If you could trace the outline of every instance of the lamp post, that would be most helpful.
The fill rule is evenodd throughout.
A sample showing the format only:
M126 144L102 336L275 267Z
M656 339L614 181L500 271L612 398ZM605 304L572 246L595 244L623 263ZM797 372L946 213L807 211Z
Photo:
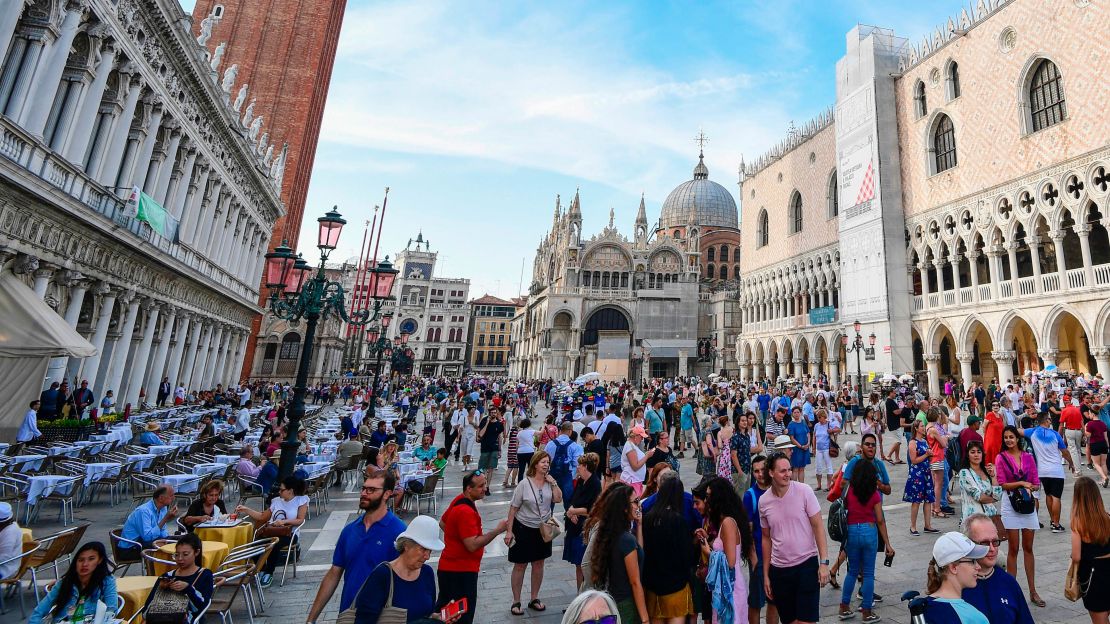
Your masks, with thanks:
M345 322L357 326L363 326L381 319L381 309L389 297L397 272L387 258L368 270L372 273L371 289L372 307L347 314L344 289L340 283L327 280L324 263L337 246L340 234L346 222L335 207L319 218L318 247L320 251L320 263L314 275L307 262L284 243L266 255L266 286L270 291L269 305L271 313L278 318L294 322L303 318L306 322L304 337L294 388L293 398L288 411L287 438L283 443L278 482L293 473L299 444L297 440L300 423L305 411L304 398L306 391L308 372L314 347L313 343L318 321L332 313L338 314Z
M842 336L842 343L846 349L846 353L855 352L857 361L857 384L856 388L857 396L857 401L862 401L862 380L861 351L865 353L871 360L874 356L874 347L876 340L876 336L873 332L868 336L869 346L864 345L863 337L860 332L861 328L861 323L857 320L853 325L855 333L854 339L849 344L849 338L846 334Z
M394 348L399 348L408 342L409 332L403 332L391 341L385 335L387 329L390 324L392 317L392 313L386 313L382 318L382 327L367 330L367 338L369 355L376 358L376 363L373 383L371 387L373 399L370 404L369 418L374 419L376 412L377 386L381 372L383 357L391 360Z

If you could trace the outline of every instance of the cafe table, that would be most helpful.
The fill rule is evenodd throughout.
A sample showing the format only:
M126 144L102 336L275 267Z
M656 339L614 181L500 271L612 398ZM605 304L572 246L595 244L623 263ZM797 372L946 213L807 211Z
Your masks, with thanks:
M124 607L116 617L122 620L127 621L144 606L148 596L158 580L158 576L122 576L115 579L117 594L124 599Z
M205 523L197 526L194 530L195 534L203 541L221 542L227 544L229 551L252 541L255 526L249 520L231 524L211 524Z
M202 540L202 567L214 572L217 571L230 550L228 544L223 542ZM176 544L171 542L159 547L160 557L169 560L173 558ZM160 575L176 567L163 564L155 563L154 570Z

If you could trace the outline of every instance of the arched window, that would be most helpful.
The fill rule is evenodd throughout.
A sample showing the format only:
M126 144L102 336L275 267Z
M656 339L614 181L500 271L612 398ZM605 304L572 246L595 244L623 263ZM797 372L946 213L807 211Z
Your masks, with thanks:
M918 80L914 88L914 101L915 111L917 118L923 118L927 113L927 104L925 90L925 85L923 81Z
M713 264L708 264L707 267L706 274L707 278L711 279L715 279L715 269Z
M961 92L960 87L959 71L957 62L951 61L947 67L946 76L946 90L948 101L960 97Z
M435 334L434 329L429 327L427 331L426 341L429 342L433 342Z
M768 245L769 237L769 227L767 210L763 209L759 214L757 224L757 248L758 248Z
M795 234L802 231L803 223L803 207L801 195L796 190L790 199L789 212L791 227L791 233Z
M741 259L741 251L740 247L738 247L734 249L733 254L733 261L739 263Z
M485 335L484 334L478 336L478 346L485 346L486 342L485 339Z
M1032 130L1037 131L1055 125L1066 118L1066 107L1060 75L1057 66L1051 61L1046 59L1041 61L1034 71L1029 92L1029 102L1032 119Z
M729 248L727 244L722 244L720 247L720 262L727 262L729 257Z
M716 251L714 247L709 247L707 251L707 262L714 262L716 258L715 257L715 253Z
M838 198L837 175L836 169L831 174L829 181L827 191L828 218L832 218L837 217L839 212L838 207Z
M933 148L935 160L935 172L939 173L952 168L957 165L956 143L953 124L947 115L941 115L937 122L933 135Z

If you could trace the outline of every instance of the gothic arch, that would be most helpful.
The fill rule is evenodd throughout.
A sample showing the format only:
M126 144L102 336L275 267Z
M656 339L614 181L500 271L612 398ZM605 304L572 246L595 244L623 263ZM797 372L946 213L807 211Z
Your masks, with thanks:
M1028 58L1020 70L1016 84L1019 113L1019 121L1022 135L1027 135L1034 132L1030 95L1030 90L1035 73L1045 61L1052 63L1059 74L1060 90L1066 108L1067 93L1066 88L1066 78L1060 64L1051 56L1040 53L1035 53ZM1065 108L1063 119L1060 123L1067 120L1068 116Z
M946 330L949 336L955 341L956 334L945 321L938 319L934 319L930 325L926 333L926 344L929 348L927 352L934 354L939 353L940 343L944 335L942 330Z
M1069 315L1075 319L1088 339L1093 335L1084 317L1068 303L1058 303L1049 310L1045 320L1039 341L1043 348L1056 349L1059 342L1059 330L1065 315Z
M1014 331L1018 320L1023 321L1032 331L1036 327L1029 319L1022 314L1014 310L1008 310L998 325L998 330L994 333L998 340L996 344L1009 346L1014 338ZM1038 341L1040 337L1034 336Z
M990 341L992 346L995 344L995 338L990 329L989 325L977 314L972 314L966 317L958 335L956 337L956 345L960 352L967 353L971 353L975 351L975 346L977 329L981 328Z
M1092 340L1093 346L1099 346L1110 347L1110 299L1103 305L1096 316L1093 329L1095 331L1090 335Z

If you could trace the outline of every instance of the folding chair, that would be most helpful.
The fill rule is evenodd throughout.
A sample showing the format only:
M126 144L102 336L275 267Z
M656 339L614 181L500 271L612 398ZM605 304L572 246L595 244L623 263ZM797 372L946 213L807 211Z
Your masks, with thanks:
M144 570L147 576L160 576L156 569L154 565L159 564L173 568L177 567L176 561L161 558L161 551L155 548L141 550L141 556L143 560Z
M21 589L21 580L30 567L30 556L41 548L41 545L36 541L23 542L23 552L20 554L3 561L0 561L0 565L6 564L13 561L20 560L20 566L14 575L4 579L0 579L0 615L7 612L4 600L3 591L6 587L13 588L9 590L18 593L20 602L21 616L26 618L23 596Z
M232 619L230 612L235 600L243 586L242 580L249 576L254 566L248 564L243 564L232 567L223 567L213 576L214 586L213 595L208 609L221 617L221 623L225 624L228 620ZM253 623L253 615L250 619Z
M113 529L109 534L110 540L110 544L115 565L113 572L123 565L124 573L120 576L125 576L131 565L138 563L142 564L143 560L141 555L142 547L141 543L124 538L121 535L122 529Z
M52 565L54 576L54 582L61 579L58 565L59 561L69 557L76 548L89 525L83 524L59 532L37 540L43 547L31 556L31 560L29 564L36 600L41 600L39 593L40 582L37 577L38 570Z
M60 503L59 516L64 526L68 526L70 522L74 521L73 512L84 491L84 473L80 476L75 476L57 483L49 494L40 498L34 509L33 519L37 519L44 503L51 502Z

